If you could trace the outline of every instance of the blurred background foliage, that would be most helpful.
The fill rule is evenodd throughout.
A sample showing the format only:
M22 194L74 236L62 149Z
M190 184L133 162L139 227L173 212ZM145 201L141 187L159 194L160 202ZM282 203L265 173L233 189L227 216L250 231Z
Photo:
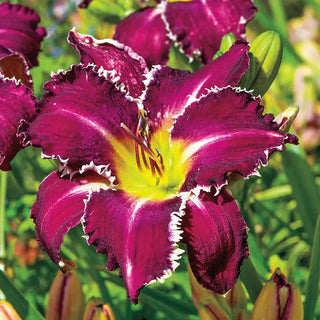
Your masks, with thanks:
M276 267L280 267L290 281L298 285L305 301L305 306L316 305L313 319L320 319L319 286L319 260L310 265L311 254L319 257L320 247L315 243L314 234L320 208L320 7L319 0L254 0L259 11L247 27L247 38L249 42L264 30L274 30L280 34L284 44L284 55L278 75L270 89L262 99L267 111L277 114L292 105L300 105L300 113L293 126L293 130L299 137L301 145L290 147L286 152L272 156L268 166L260 170L261 177L230 181L230 188L241 209L249 228L250 259L243 264L241 276L250 298L249 309L251 309L259 291ZM29 217L30 208L35 200L37 189L42 179L57 167L54 162L40 159L40 151L27 148L20 152L13 162L13 171L8 173L7 195L5 204L6 220L6 247L5 274L40 313L44 315L50 286L59 269L38 247L35 238L33 223ZM82 283L86 301L94 296L111 305L117 319L199 319L198 313L192 302L186 260L182 258L180 266L171 278L167 279L164 284L155 284L142 290L138 305L131 305L126 296L122 281L115 272L110 273L105 270L106 256L95 254L95 247L87 247L81 227L73 229L66 238L62 250L63 257L78 264L77 273ZM42 50L39 56L39 66L32 69L35 94L41 98L43 83L50 79L50 73L62 69L67 70L71 64L79 64L77 52L67 42L68 31L74 27L77 31L90 34L98 38L112 37L114 24L145 4L134 0L96 0L86 9L78 9L76 1L60 0L21 0L9 2L24 4L36 9L41 18L41 25L47 28L48 35L42 44ZM189 65L187 60L175 49L171 50L169 65L181 68L196 69L200 64ZM306 319L312 319L306 310Z

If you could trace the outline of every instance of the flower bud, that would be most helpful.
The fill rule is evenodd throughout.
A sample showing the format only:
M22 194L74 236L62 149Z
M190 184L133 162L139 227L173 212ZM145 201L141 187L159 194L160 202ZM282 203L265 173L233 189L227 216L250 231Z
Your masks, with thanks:
M68 319L77 320L82 320L84 310L84 306L85 302L84 295L82 289L82 285L76 274L74 270L72 270L65 273L59 271L51 286L49 295L49 299L46 311L46 320L70 320Z
M288 132L292 124L292 123L297 116L299 111L299 107L297 106L293 106L295 107L290 107L285 110L276 116L275 121L280 127L278 129L284 132Z
M233 319L239 319L243 320L248 319L250 318L249 314L247 310L247 298L243 284L240 279L238 280L232 289L228 291L226 295L226 299L227 303L228 304L233 315Z
M90 299L87 304L84 315L83 320L115 320L115 317L111 308L108 304L102 304L102 302L98 299Z
M0 301L0 319L3 320L21 320L20 316L17 313L9 302L2 300L4 301Z
M224 296L213 292L209 291L200 285L194 276L191 270L190 266L188 266L188 270L190 281L193 302L197 309L199 314L200 320L232 320L232 313L228 305Z
M298 288L292 284L287 283L285 276L281 273L280 269L276 269L270 280L266 282L257 299L252 312L251 320L265 320L269 319L290 320L303 320L303 305L301 299L300 293Z
M240 81L239 86L240 86L249 90L254 90L254 96L263 96L271 85L279 69L282 57L283 47L281 39L279 35L272 31L266 31L258 36L251 44L249 52L250 58L250 65L249 69Z
M222 37L219 50L216 53L213 58L213 60L219 57L229 50L233 43L237 40L233 32L227 34Z

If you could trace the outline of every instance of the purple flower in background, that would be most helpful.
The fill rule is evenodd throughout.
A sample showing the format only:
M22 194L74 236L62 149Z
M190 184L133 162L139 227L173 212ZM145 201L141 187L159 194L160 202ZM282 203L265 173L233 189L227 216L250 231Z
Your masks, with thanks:
M1 124L0 129L0 170L6 171L11 170L10 162L21 148L22 148L21 141L17 136L17 130L22 119L31 121L35 113L36 98L32 95L32 90L21 83L16 82L14 79L0 78L0 120Z
M254 173L261 164L266 166L269 156L275 151L285 150L284 143L297 143L296 137L281 131L271 115L262 115L263 108L251 94L233 87L239 82L249 65L248 46L243 42L236 42L228 52L193 73L157 66L148 72L144 59L125 46L113 40L98 40L72 31L69 36L70 43L76 47L83 65L72 66L69 71L57 73L43 88L47 91L38 106L38 114L33 122L25 122L21 132L25 143L42 148L44 157L58 159L61 165L60 171L53 172L40 185L37 200L31 211L36 227L38 241L54 262L64 269L65 265L59 253L64 235L81 221L89 245L94 244L99 252L108 255L107 270L114 270L119 267L130 299L136 303L140 290L145 285L166 278L177 266L182 251L178 246L180 242L186 244L191 267L198 281L208 289L223 293L233 286L239 274L242 260L248 256L246 226L235 201L224 187L228 171L247 177Z
M82 0L84 1L80 1L78 5L78 7L83 8L87 8L88 6L93 0Z
M171 2L163 1L154 8L144 8L132 14L120 22L116 27L114 34L115 39L131 47L139 54L145 58L149 66L156 64L166 64L168 60L169 52L172 42L178 44L186 55L192 59L194 55L204 63L208 63L219 48L220 42L223 35L233 32L239 40L245 36L245 27L247 22L252 19L257 9L253 4L253 0L209 0L205 1L195 0L190 1L185 1Z
M35 114L35 109L36 99L28 87L32 87L32 80L28 69L38 64L37 58L40 48L40 43L46 33L44 27L36 27L40 19L36 12L30 8L22 5L11 4L7 2L0 3L0 31L1 35L0 40L0 119L1 123L0 130L0 170L11 170L10 162L22 147L20 139L17 136L17 131L22 118L30 122Z
M40 50L40 44L46 34L45 28L36 26L40 21L39 15L32 9L26 6L5 2L0 4L0 30L1 34L0 41L0 66L4 75L7 77L14 77L21 80L25 84L32 87L32 81L29 73L29 69L34 66L38 65L37 57Z

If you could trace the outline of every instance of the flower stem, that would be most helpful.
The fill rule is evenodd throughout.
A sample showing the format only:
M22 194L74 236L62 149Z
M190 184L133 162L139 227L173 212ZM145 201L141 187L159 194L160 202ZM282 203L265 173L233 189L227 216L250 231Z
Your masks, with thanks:
M6 197L7 177L7 172L3 171L0 171L0 270L4 271L4 267L5 267L4 263L4 259L6 254L5 249L5 201ZM0 289L0 300L4 298L2 291Z

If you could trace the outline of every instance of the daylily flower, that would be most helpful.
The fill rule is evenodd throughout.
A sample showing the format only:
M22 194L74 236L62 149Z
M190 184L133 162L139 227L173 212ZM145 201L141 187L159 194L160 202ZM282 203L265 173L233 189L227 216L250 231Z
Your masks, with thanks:
M78 5L78 7L83 8L87 8L88 6L93 0L82 0L84 1L80 1Z
M0 41L0 67L2 68L3 74L7 77L14 77L21 80L25 84L32 87L32 80L29 73L29 69L34 66L38 65L37 56L40 50L40 44L46 33L45 27L38 27L37 25L40 21L39 15L32 9L26 6L18 4L11 4L7 2L0 3L0 30L1 34Z
M0 130L0 170L6 171L11 170L10 162L21 148L22 148L21 141L17 136L17 132L21 119L31 121L35 113L35 108L36 98L34 97L31 89L13 79L3 78L0 77L0 119L1 123Z
M22 147L19 139L16 135L21 119L31 121L35 113L35 107L36 99L33 95L32 90L27 87L32 87L32 80L28 69L38 64L37 58L40 48L40 43L46 33L44 27L36 27L40 19L36 12L30 8L22 5L11 4L7 2L0 3L0 31L1 35L0 40L0 118L1 122L0 131L0 170L11 170L10 162Z
M195 0L191 1L182 1L174 2L164 1L160 3L154 8L150 7L139 10L121 21L115 28L114 38L130 47L139 54L145 58L149 66L156 64L166 64L168 60L169 52L172 42L178 44L183 52L190 58L197 57L202 63L209 63L219 47L222 36L228 33L233 32L238 39L244 38L245 34L245 27L247 22L252 19L257 9L253 4L253 0L209 0L205 1Z
M228 172L236 172L245 177L255 173L260 164L266 165L269 157L274 151L284 150L284 143L297 143L296 136L280 131L271 114L262 116L263 108L259 99L244 91L234 88L248 68L249 60L247 43L238 42L226 53L194 73L158 66L147 72L144 60L130 49L113 40L98 40L72 31L68 39L77 49L84 65L72 66L69 71L57 73L43 88L47 91L38 106L38 115L32 123L25 122L21 133L25 143L42 148L44 157L59 159L61 166L60 172L53 172L41 183L31 215L35 222L38 241L54 262L64 269L65 265L59 254L64 235L81 220L88 244L97 246L97 251L108 255L107 269L112 271L119 267L131 300L136 303L139 292L144 285L166 278L177 266L182 251L178 246L181 241L186 244L191 267L196 278L206 288L221 293L230 289L237 280L242 260L248 256L246 226L235 201L224 187Z

